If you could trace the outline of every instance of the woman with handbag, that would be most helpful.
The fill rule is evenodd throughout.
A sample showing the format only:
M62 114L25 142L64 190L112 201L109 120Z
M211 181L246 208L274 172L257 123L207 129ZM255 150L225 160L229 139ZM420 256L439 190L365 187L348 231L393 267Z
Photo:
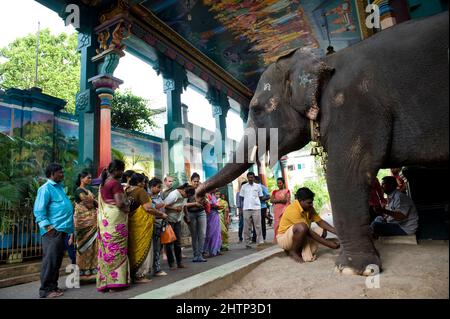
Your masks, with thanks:
M79 268L80 278L80 282L90 282L96 280L97 268L97 210L98 204L93 193L93 190L88 186L91 184L92 176L88 171L82 171L78 176L76 184L77 188L74 194L75 203L74 216L76 251L76 263Z
M129 255L131 275L135 283L147 283L152 280L145 278L149 272L152 265L153 255L152 243L153 229L155 216L165 219L167 215L153 208L151 198L145 190L146 186L144 174L134 173L129 181L129 185L125 190L130 202L129 229Z

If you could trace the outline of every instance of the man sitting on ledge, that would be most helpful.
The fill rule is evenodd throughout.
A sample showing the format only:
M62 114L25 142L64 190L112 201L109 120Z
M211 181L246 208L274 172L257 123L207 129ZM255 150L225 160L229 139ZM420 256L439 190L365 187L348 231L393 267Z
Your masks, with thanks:
M375 209L378 215L370 226L374 234L374 237L385 236L414 235L418 226L418 214L415 206L411 198L397 189L398 184L396 178L392 176L385 176L382 180L381 185L384 193L388 194L388 203L385 210L380 207Z
M300 188L296 193L294 202L287 206L282 215L279 225L277 239L278 244L291 258L300 263L307 261L314 261L316 258L315 253L317 250L317 242L330 248L335 249L339 248L339 243L325 239L328 230L336 235L336 229L320 218L313 206L314 194L309 188ZM311 229L311 222L315 222L322 228L318 231Z

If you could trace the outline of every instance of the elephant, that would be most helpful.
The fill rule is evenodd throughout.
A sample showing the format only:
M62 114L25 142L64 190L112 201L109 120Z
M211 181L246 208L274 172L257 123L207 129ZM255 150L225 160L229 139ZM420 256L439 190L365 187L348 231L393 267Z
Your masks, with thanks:
M448 11L428 18L408 21L379 32L367 39L330 55L319 55L313 50L297 49L279 58L263 72L249 106L249 114L246 128L278 128L278 160L283 155L302 148L309 143L314 136L312 126L317 125L320 141L328 155L326 177L331 203L334 223L341 246L336 262L337 270L345 274L370 275L375 264L381 269L381 259L370 234L368 199L370 186L380 169L416 165L427 167L447 167L449 156L449 138ZM245 135L238 146L233 158L215 175L203 183L197 190L197 198L208 191L229 183L246 171L253 164L251 160L236 162L237 154L248 152L253 146ZM268 136L266 146L270 145Z

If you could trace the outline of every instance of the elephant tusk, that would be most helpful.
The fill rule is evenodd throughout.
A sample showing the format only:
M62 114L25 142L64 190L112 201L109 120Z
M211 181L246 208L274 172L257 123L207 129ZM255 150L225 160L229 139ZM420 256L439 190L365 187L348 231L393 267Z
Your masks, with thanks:
M252 150L250 158L250 162L254 162L255 161L256 153L258 147L255 145Z

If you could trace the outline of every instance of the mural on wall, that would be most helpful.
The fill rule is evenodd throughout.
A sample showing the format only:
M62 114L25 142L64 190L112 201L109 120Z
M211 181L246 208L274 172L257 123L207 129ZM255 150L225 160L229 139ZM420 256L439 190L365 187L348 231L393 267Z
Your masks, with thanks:
M124 155L124 159L127 169L132 169L136 171L145 173L149 177L157 177L162 178L163 171L162 164L162 147L161 143L155 142L141 138L133 137L133 136L113 131L111 136L112 142L112 147L120 152Z
M72 120L56 118L56 153L55 155L59 162L64 166L68 164L72 164L78 162L78 134L79 128L78 123Z
M361 32L358 17L357 9L354 1L350 0L325 0L312 11L316 26L328 26L329 34L332 43L336 44L336 41L341 42L342 40L345 47L361 40ZM327 32L325 27L320 27L320 40L324 41L328 40Z
M160 0L141 4L151 11L193 45L249 88L254 91L261 74L269 64L275 61L280 56L293 49L301 47L320 48L325 52L328 45L326 26L328 24L331 40L336 49L340 49L361 40L358 13L355 0L222 0L182 1Z

